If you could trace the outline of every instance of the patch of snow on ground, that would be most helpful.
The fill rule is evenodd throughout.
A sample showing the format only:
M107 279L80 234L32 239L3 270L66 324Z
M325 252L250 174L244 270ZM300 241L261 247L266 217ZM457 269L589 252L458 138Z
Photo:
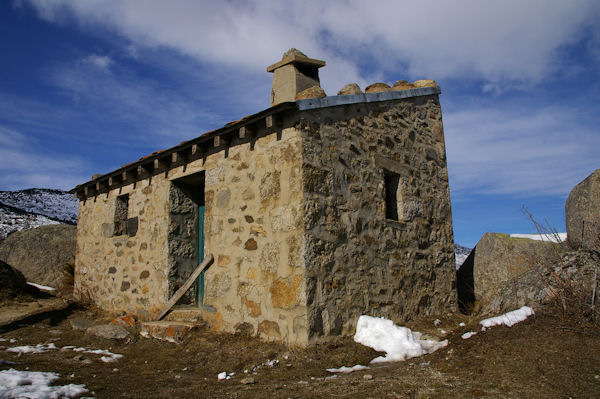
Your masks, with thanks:
M6 349L6 351L10 352L21 353L41 353L46 352L52 350L58 350L54 343L49 343L47 344L38 344L35 346L19 346Z
M480 323L483 331L487 328L499 325L505 325L509 327L515 324L525 320L528 316L534 315L534 310L527 306L524 306L519 309L509 312L499 316L482 320Z
M463 339L467 339L477 334L476 332L471 331L466 333L465 333L461 335L462 340Z
M350 373L356 371L364 370L369 369L369 367L361 365L356 365L351 367L343 366L339 368L333 368L325 369L329 372L334 373Z
M34 398L38 399L71 398L76 397L88 391L84 385L71 384L62 386L50 386L52 382L60 378L59 374L50 372L40 372L22 371L10 369L0 371L0 398Z
M220 380L227 380L231 378L234 374L235 373L228 373L224 371L224 372L219 373L217 377L219 381Z
M52 350L59 350L63 351L70 350L77 352L104 355L100 359L106 363L115 361L123 357L123 355L113 353L107 350L94 350L82 347L78 348L73 346L65 346L61 348L56 347L54 343L49 343L47 344L38 344L35 346L20 346L6 349L6 351L12 352L23 353L39 353L46 352Z
M417 332L413 332L408 328L395 325L391 320L362 315L357 322L356 333L354 337L354 341L363 345L371 347L377 351L386 352L386 356L377 357L370 362L375 363L400 361L430 353L447 345L449 341L420 340L421 333Z
M533 240L537 240L541 241L558 243L567 241L567 233L557 233L555 234L510 234L510 237L517 238L527 238Z
M31 286L32 286L41 290L53 291L57 289L55 288L46 286L37 284L36 283L28 282L26 283Z

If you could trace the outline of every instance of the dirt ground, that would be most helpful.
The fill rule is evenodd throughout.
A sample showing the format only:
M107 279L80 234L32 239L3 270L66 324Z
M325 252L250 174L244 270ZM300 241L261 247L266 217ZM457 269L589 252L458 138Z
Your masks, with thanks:
M0 335L0 369L10 369L57 372L62 377L55 384L84 384L91 393L84 395L102 398L402 398L600 398L600 331L584 325L575 327L556 317L542 312L510 328L502 326L479 332L477 319L457 314L447 316L436 328L432 319L407 324L414 330L450 340L448 346L432 354L402 362L373 366L367 370L334 376L325 369L359 364L366 365L379 353L346 339L304 349L291 348L245 336L215 333L205 329L195 330L179 344L143 338L136 329L132 329L130 337L119 341L100 338L72 328L69 320L84 318L101 322L104 316L85 309L77 309L53 318L18 327ZM58 348L69 345L94 349L106 349L124 356L111 364L102 362L99 355L62 350L19 355L5 350L16 345L34 345L53 342ZM217 375L223 371L236 374L227 380L218 380ZM464 341L460 335L468 331L478 331L476 335ZM255 383L245 385L242 380L250 376Z

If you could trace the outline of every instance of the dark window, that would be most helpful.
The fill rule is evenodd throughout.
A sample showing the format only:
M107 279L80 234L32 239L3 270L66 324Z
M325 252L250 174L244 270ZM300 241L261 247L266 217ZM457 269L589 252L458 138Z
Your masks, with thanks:
M114 220L114 235L124 235L127 231L127 227L129 195L127 193L126 195L117 196L116 202Z
M386 218L389 219L399 221L398 210L398 202L397 193L399 184L400 176L392 172L384 171L385 197L385 204Z

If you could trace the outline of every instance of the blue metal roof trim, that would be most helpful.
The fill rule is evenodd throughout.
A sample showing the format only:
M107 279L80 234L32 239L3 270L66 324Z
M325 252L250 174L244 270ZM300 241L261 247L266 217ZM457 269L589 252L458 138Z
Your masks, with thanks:
M439 87L425 87L405 90L384 92L358 94L356 95L343 95L297 100L296 104L299 110L305 110L344 105L369 102L379 102L406 98L430 95L438 94L442 93Z

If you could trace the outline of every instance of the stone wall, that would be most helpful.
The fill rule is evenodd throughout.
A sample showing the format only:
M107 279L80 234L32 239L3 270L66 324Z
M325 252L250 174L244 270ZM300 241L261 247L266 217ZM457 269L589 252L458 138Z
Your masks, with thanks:
M197 265L196 204L189 193L177 184L181 179L201 172L205 172L205 253L212 253L216 261L205 273L205 317L213 329L233 332L239 329L269 339L301 344L306 342L306 326L305 287L302 257L304 245L303 230L301 137L295 129L289 128L259 136L250 149L250 143L233 146L226 153L222 151L171 170L166 174L160 174L128 186L80 203L76 276L76 295L83 299L89 299L106 310L132 312L145 319L155 316L172 294ZM135 236L115 235L115 211L118 196L129 194L128 218L138 217L138 229ZM194 291L190 290L184 303L193 303Z
M301 139L296 130L288 128L282 130L280 140L275 133L259 138L251 152L248 144L231 147L227 158L219 157L209 158L206 163L205 219L206 247L215 256L215 264L206 272L205 304L216 309L211 321L213 326L229 331L238 330L257 334L266 339L279 340L290 343L304 343L306 339L306 317L304 273L302 260L303 244L302 172Z
M167 300L168 287L167 270L168 204L169 182L162 178L156 178L151 181L145 180L102 195L79 202L79 220L77 228L77 243L75 277L75 298L92 301L100 307L110 311L124 311L137 314L141 319L147 319L156 314ZM137 231L131 236L121 229L115 229L115 209L119 201L117 197L129 194L127 217L134 220L137 216Z
M455 305L453 234L441 112L436 95L382 103L364 103L304 111L298 126L302 133L303 147L305 253L309 333L312 341L328 335L353 334L357 319L362 314L387 317L398 323L419 315L439 314ZM386 219L385 173L397 176L397 220Z

